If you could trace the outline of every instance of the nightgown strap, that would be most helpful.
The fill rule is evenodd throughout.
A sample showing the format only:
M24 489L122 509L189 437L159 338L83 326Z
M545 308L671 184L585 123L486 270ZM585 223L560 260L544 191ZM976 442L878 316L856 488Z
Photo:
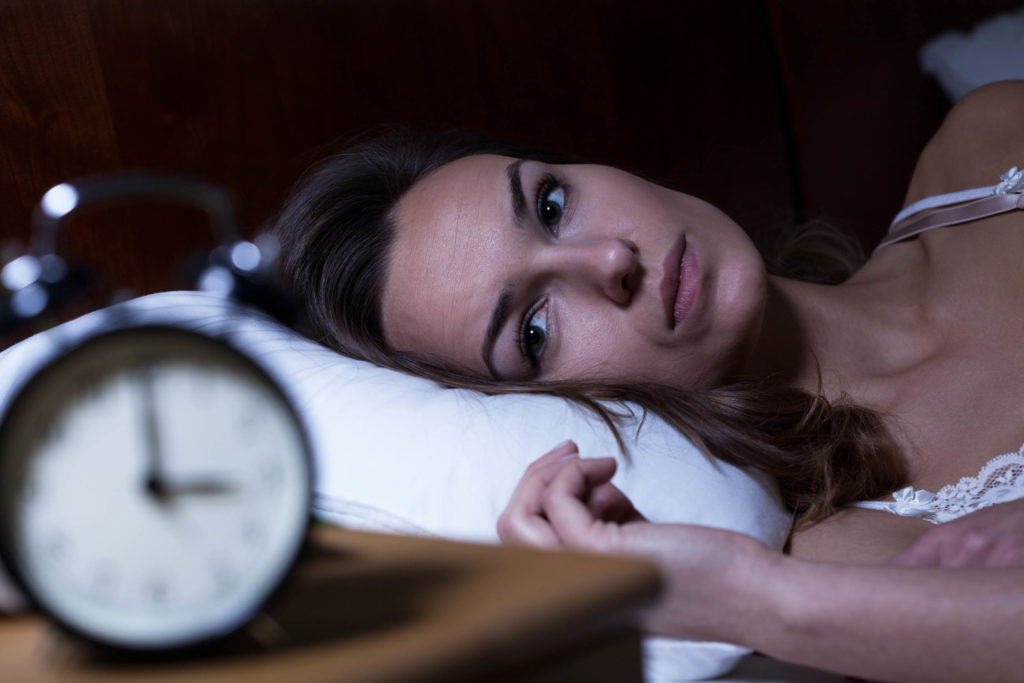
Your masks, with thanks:
M996 185L959 191L925 198L915 202L898 213L891 224L889 233L874 250L876 250L928 230L975 220L1017 209L1024 209L1024 168L1019 169L1015 166L1000 176L1001 182ZM922 216L913 217L928 209L938 209Z

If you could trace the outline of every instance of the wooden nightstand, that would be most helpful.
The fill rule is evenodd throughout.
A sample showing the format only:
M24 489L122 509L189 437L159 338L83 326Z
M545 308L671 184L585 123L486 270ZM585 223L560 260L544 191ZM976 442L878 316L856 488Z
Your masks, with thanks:
M55 632L38 615L0 617L0 681L91 681L196 679L206 681L355 681L364 682L496 680L501 681L641 681L640 635L630 626L631 615L656 597L659 580L654 566L641 560L557 553L348 531L329 527L314 528L309 549L290 582L255 621L212 654L180 661L129 662L107 658Z

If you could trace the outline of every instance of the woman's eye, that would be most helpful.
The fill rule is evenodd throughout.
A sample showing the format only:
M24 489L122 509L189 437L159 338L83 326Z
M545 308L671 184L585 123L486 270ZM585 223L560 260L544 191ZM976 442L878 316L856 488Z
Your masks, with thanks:
M544 180L538 193L538 215L541 223L553 232L561 222L565 208L565 196L564 189L555 178L548 176Z
M545 346L547 335L547 317L546 305L534 310L525 317L521 326L519 343L523 357L532 365L537 364Z

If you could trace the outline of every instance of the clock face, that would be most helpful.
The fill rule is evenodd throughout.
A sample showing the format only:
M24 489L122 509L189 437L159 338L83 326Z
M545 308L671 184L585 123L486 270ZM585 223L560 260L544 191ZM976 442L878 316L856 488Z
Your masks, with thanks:
M304 429L274 383L250 361L220 341L174 328L138 328L111 332L87 342L42 370L18 396L0 428L0 546L19 581L37 603L72 630L113 646L144 649L178 648L225 634L248 620L289 570L304 537L309 515L311 471Z

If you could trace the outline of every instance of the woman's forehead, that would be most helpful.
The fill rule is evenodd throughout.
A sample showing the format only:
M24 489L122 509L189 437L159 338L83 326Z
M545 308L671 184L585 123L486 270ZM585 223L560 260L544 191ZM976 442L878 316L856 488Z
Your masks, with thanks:
M471 369L487 371L476 350L482 339L490 304L490 292L498 290L505 259L500 248L505 224L511 222L506 170L513 159L492 155L478 155L457 160L439 168L414 186L395 207L396 232L383 294L383 319L385 334L390 344L401 350L439 354Z
M432 171L414 185L397 204L397 212L402 212L404 206L411 204L415 206L422 202L440 199L455 199L448 195L472 188L479 190L492 189L501 192L506 178L505 172L515 158L491 154L481 154L468 156L446 163Z
M494 155L477 155L459 159L441 167L416 184L397 204L395 212L395 235L392 262L413 272L437 266L436 259L456 261L464 251L477 252L485 251L488 244L501 237L500 227L511 217L506 170L515 160ZM451 267L437 273L445 278Z

